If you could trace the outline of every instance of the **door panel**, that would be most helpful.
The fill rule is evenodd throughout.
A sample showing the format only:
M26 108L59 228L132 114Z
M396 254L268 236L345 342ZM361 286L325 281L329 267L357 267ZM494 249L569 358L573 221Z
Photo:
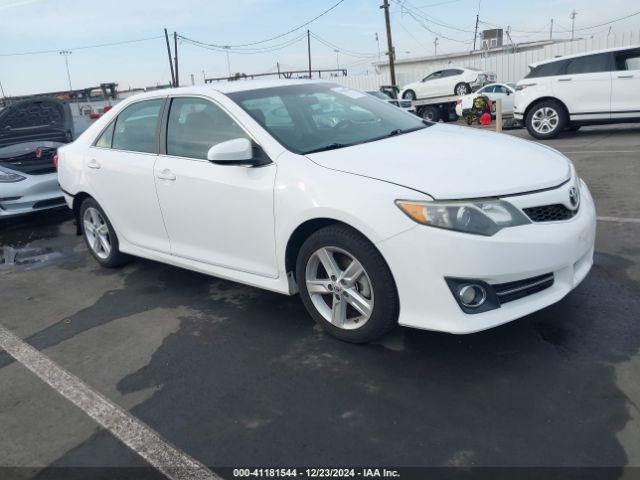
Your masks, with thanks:
M215 164L206 160L208 148L218 143L247 135L222 108L206 99L189 97L173 98L168 118L166 137L166 154L160 155L154 169L158 197L170 240L173 255L246 272L273 277L279 275L276 263L273 202L276 168L275 164L257 168L243 166Z
M631 118L640 117L640 49L635 49L616 54L616 71L613 72L612 79L612 91L611 104L612 118Z
M611 94L612 62L610 54L597 54L573 58L566 61L565 72L553 78L552 88L556 97L561 99L566 105L573 120L596 116L601 119L606 119L610 118L611 100Z
M169 252L169 243L158 203L153 175L154 164L157 158L156 154L139 153L97 148L90 148L87 160L87 168L90 190L104 210L120 236L129 242L137 246L167 253Z
M164 102L164 99L139 102L128 107L121 112L113 124L107 128L98 140L96 146L89 149L85 164L90 192L102 207L119 234L125 240L137 246L162 252L169 253L169 242L162 218L156 193L153 171L157 156L154 152L156 148L156 128L160 111ZM126 151L122 149L111 149L112 144L121 148L135 148L148 151Z
M157 191L174 255L247 272L277 277L275 251L273 201L273 191L276 169L275 165L258 168L218 165L209 162L169 156L160 156L155 167Z

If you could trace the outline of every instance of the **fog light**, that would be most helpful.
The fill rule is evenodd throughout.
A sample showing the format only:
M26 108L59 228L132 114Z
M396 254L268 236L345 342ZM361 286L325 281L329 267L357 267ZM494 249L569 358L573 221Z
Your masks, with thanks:
M458 297L461 304L469 308L476 308L481 306L485 301L487 297L486 290L482 286L475 284L468 284L461 287L458 292Z

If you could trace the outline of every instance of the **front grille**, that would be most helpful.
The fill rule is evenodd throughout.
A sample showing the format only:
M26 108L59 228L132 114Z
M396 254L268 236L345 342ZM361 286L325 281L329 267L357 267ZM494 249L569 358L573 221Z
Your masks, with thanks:
M552 273L542 275L522 280L500 284L492 285L501 305L502 304L516 300L541 291L546 289L552 286L554 282L554 275Z
M571 210L560 204L550 205L525 208L523 210L526 215L534 222L542 222L561 221L570 219L576 214L578 210Z
M6 159L0 160L0 165L5 166L13 170L32 175L39 175L53 173L56 171L53 161L53 157L56 152L56 148L42 148L40 158L37 157L35 151Z

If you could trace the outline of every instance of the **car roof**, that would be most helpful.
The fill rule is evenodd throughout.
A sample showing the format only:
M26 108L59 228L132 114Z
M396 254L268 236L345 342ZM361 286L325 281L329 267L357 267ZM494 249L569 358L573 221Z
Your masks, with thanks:
M156 90L135 95L135 99L148 98L156 98L176 94L206 94L215 91L225 94L239 92L286 86L310 84L329 83L334 83L324 80L316 80L302 79L288 80L279 79L269 80L252 80L248 79L235 81L210 83L203 85L179 87Z
M529 64L529 68L534 68L538 66L555 62L568 59L575 58L592 55L604 53L621 51L630 50L640 48L640 44L635 46L631 46L611 48L591 51L568 55L563 55L552 59L536 62Z

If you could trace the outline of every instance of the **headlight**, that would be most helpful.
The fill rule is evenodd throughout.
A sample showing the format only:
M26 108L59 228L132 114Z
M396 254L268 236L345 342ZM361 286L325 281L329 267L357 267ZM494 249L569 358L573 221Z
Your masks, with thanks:
M9 183L18 182L24 180L25 180L26 177L20 175L4 169L0 168L0 183Z
M505 201L494 199L496 200L425 202L397 200L396 204L402 211L415 221L425 225L468 233L490 236L504 228L522 225L531 223L529 219L517 208Z

